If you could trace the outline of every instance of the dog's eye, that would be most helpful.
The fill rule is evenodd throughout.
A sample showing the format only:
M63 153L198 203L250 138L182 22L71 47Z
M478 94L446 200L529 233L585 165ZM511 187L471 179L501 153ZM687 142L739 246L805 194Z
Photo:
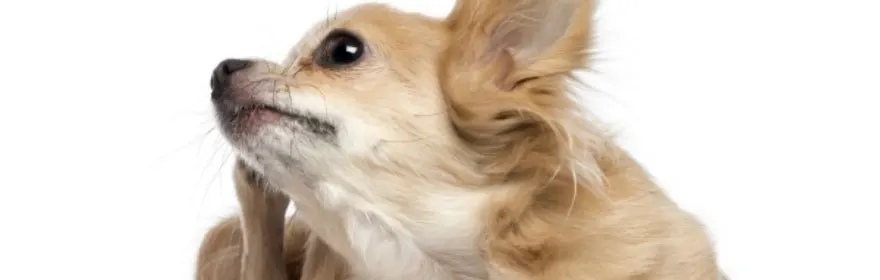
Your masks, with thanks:
M330 33L324 40L319 48L320 52L317 58L317 63L323 67L332 68L350 65L358 61L364 54L364 44L357 36L347 31L341 30L337 30Z

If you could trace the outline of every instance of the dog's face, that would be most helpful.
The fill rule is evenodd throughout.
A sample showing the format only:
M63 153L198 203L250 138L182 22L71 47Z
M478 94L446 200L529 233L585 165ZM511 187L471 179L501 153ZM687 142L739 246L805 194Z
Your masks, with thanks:
M447 108L437 80L437 61L445 43L446 34L438 20L402 13L380 5L365 5L335 16L334 20L317 24L310 33L295 46L283 64L254 60L232 60L221 63L215 71L213 101L223 132L250 165L269 176L302 176L321 181L353 180L362 176L393 172L403 176L417 176L418 169L431 169L442 159L461 152L446 113ZM349 182L369 185L369 182Z
M308 180L314 187L326 183L362 198L365 203L376 203L380 200L411 204L414 193L437 193L437 185L466 187L500 182L558 175L563 159L556 157L560 146L572 149L572 135L563 127L569 117L571 100L565 93L562 81L585 62L592 0L561 0L545 1L459 0L450 17L444 20L405 13L377 4L363 5L341 13L317 25L295 46L286 60L281 64L259 60L227 60L216 67L212 81L212 98L220 125L225 135L249 165L284 189L295 181Z

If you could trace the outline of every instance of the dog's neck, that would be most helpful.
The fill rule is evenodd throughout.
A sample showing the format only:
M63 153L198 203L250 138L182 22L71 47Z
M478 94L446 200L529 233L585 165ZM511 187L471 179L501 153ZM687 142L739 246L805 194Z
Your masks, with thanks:
M310 196L302 193L292 194L297 210L297 217L307 223L313 232L348 261L356 273L361 274L365 277L377 277L389 279L487 279L485 266L480 256L479 245L480 235L486 223L484 211L491 198L489 193L471 188L445 185L431 186L431 192L400 194L399 199L388 199L394 196L369 197L351 192L352 188L341 186L339 182L324 182L311 189ZM411 186L372 186L389 190L423 189Z

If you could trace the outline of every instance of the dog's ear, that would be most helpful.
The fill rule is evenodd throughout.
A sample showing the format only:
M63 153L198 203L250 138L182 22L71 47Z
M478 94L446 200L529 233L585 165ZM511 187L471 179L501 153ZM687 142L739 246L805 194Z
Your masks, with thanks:
M592 17L595 6L595 0L458 0L454 9L447 19L447 23L452 32L453 47L448 52L454 52L460 67L470 70L491 68L492 79L500 89L511 89L526 80L549 75L571 72L585 66L588 58L588 52L592 39Z
M515 177L530 178L537 181L560 177L557 168L566 162L565 152L577 145L593 145L581 134L576 142L568 128L575 123L582 123L582 116L575 116L580 110L565 86L574 71L587 67L589 50L592 40L592 16L596 0L458 0L455 7L445 22L449 32L448 45L440 62L440 82L449 106L449 116L458 135L479 155L485 173L506 181Z

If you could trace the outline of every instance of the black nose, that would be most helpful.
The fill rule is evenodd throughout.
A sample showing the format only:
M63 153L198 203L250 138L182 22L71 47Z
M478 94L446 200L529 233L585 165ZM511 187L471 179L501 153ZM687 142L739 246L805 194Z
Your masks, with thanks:
M245 69L250 65L250 62L246 60L234 59L226 59L219 63L214 70L211 78L212 98L214 98L223 93L229 85L230 79L235 72Z

